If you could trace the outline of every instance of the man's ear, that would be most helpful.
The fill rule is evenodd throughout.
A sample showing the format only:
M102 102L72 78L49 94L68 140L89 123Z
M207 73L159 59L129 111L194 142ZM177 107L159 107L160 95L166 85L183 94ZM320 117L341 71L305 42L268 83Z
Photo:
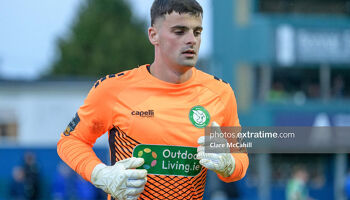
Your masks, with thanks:
M153 45L157 45L158 43L158 32L157 28L156 28L152 26L149 28L148 29L148 36L150 41Z

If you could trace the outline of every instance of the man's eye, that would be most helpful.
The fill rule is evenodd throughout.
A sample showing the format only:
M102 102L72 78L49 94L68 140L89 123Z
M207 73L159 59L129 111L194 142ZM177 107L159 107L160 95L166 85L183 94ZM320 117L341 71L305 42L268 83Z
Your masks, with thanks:
M184 34L184 31L175 31L176 36L177 35L180 35Z
M197 31L193 34L196 36L197 36L201 35L201 31Z

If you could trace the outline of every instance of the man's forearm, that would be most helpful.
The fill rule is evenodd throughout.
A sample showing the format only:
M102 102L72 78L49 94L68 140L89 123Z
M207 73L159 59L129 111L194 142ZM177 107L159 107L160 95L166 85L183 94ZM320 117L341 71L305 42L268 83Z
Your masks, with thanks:
M59 141L57 145L57 152L61 159L75 171L80 175L86 180L91 182L91 174L93 170L96 165L101 163L100 159L96 155L91 146L81 141L73 135L68 136L62 136Z

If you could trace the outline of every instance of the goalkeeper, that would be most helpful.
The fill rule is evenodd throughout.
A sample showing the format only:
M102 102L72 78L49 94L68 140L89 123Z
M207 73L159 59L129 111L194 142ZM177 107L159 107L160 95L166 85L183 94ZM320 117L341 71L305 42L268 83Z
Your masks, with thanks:
M84 178L116 199L203 199L207 170L213 170L223 182L232 182L242 179L245 175L249 162L247 154L243 153L208 154L203 151L204 139L204 126L240 126L237 111L236 99L231 87L220 79L196 69L195 67L198 57L201 39L203 11L201 6L194 0L154 0L151 10L151 26L148 30L149 41L154 45L155 54L154 61L151 65L143 65L131 70L116 74L109 75L97 81L94 85L73 119L62 134L57 146L58 155L74 170ZM176 176L170 169L163 174L150 174L145 168L145 159L133 157L133 151L138 144L147 145L165 145L170 148L198 148L198 157L200 165L200 172L193 176L184 172ZM93 151L92 147L97 139L108 131L111 161L111 166L102 163ZM152 165L159 165L152 161ZM157 154L151 154L156 158Z

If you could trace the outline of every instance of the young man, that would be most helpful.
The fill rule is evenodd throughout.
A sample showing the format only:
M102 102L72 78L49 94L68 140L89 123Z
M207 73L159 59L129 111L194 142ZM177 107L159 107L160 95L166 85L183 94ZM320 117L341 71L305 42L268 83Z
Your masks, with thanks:
M198 70L194 67L198 58L198 53L201 41L202 23L202 7L194 0L155 0L151 9L152 26L148 30L149 39L155 49L155 59L151 65L144 65L134 69L117 74L109 75L97 81L89 93L84 103L80 108L58 143L58 153L65 162L85 179L112 196L117 199L202 199L204 191L207 169L215 171L220 179L226 182L236 181L244 177L249 163L247 154L243 153L224 154L204 153L204 127L211 124L215 126L239 126L235 96L230 86L219 79ZM98 159L92 149L96 139L108 131L112 166L107 166ZM145 162L147 154L154 161L147 163Z

